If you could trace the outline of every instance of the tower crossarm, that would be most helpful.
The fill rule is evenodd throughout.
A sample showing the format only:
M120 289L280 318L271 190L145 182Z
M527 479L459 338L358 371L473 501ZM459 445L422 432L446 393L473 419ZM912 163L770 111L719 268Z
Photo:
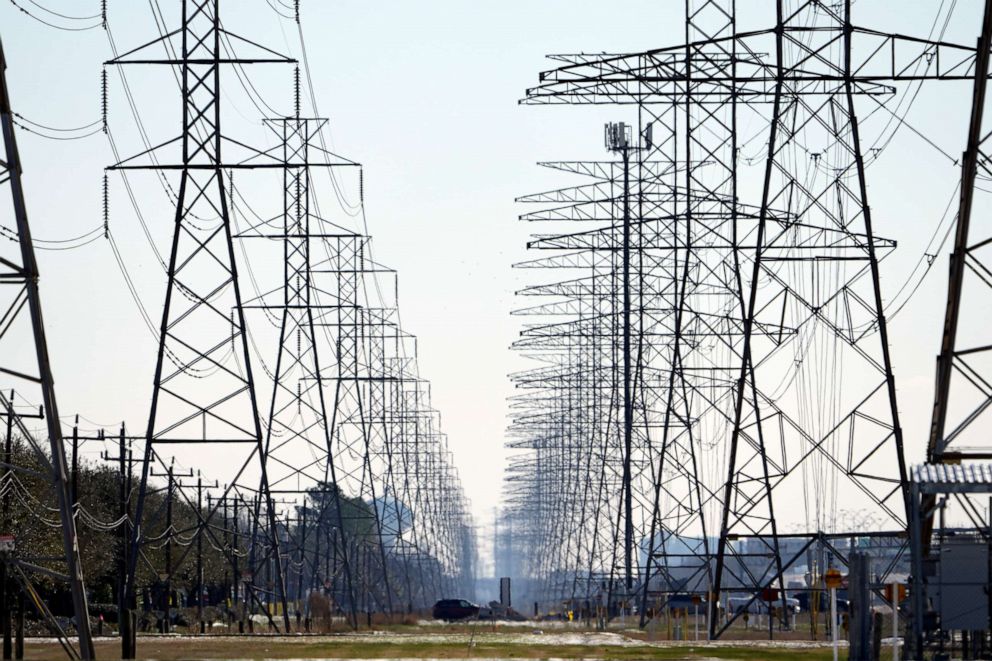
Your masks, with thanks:
M777 73L774 64L764 53L774 51L775 29L737 34L733 37L689 44L693 54L687 59L685 45L621 55L551 57L567 64L541 72L538 85L527 90L521 104L637 104L670 102L685 95L685 85L691 83L694 97L721 104L733 90L743 102L772 103ZM891 83L933 80L973 80L976 52L974 46L918 38L858 27L851 28L852 54L856 58L847 72L827 51L845 39L844 27L812 28L787 26L784 37L793 45L794 60L786 71L785 84L793 94L810 95L835 94L841 84L849 80L854 84L853 93L863 95L885 95L892 92ZM730 57L731 46L735 46L737 55ZM701 51L707 46L712 47L712 53Z

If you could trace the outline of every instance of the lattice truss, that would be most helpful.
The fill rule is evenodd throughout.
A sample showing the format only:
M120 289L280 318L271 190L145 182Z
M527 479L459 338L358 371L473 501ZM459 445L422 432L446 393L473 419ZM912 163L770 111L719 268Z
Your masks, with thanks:
M184 0L178 29L110 61L112 65L164 64L174 68L182 95L182 134L111 167L126 178L135 170L153 170L175 194L176 213L154 391L136 519L152 518L135 532L129 577L132 597L144 557L140 551L159 514L141 509L152 479L178 458L186 466L200 467L218 483L207 491L209 506L192 529L177 533L205 539L225 552L242 580L233 597L250 610L273 611L267 605L282 602L283 621L271 624L290 629L288 602L300 604L311 589L324 589L355 619L359 610L394 612L429 605L441 595L469 589L475 552L468 510L426 382L418 373L415 339L400 324L395 273L372 259L370 236L350 228L325 198L357 164L326 149L326 119L300 117L301 83L296 69L295 113L265 120L267 144L257 144L221 131L222 72L232 67L240 78L256 64L293 65L296 61L223 29L216 0ZM166 573L177 574L190 559L193 546L188 544ZM177 484L175 497L195 502L190 483Z
M968 80L975 63L975 48L893 35L854 26L849 5L796 0L777 2L773 29L738 33L733 1L689 0L684 45L626 55L551 55L557 63L522 100L529 105L614 105L625 126L609 125L612 161L544 164L585 177L585 184L520 199L541 208L521 216L543 226L527 247L551 251L518 267L567 270L563 280L527 287L519 294L544 300L519 311L529 317L516 347L539 366L516 375L510 447L523 449L507 476L507 507L519 553L542 549L523 561L541 600L653 601L658 593L739 591L752 596L763 586L781 586L791 558L780 546L781 531L837 532L839 510L870 510L890 529L904 529L907 503L906 474L878 272L896 242L876 235L866 190L866 153L857 114L886 103L903 81Z
M93 659L94 652L88 620L81 623L76 632L77 643L70 642L64 629L40 597L36 584L39 579L56 580L61 587L69 587L74 612L87 613L87 602L72 499L67 481L68 473L39 289L40 275L28 217L28 207L22 180L22 163L15 135L14 113L6 78L7 61L0 41L0 232L5 240L0 240L0 418L4 427L0 452L0 528L5 536L5 548L0 552L5 600L10 586L15 586L33 602L35 612L71 658ZM60 544L50 547L53 552L39 553L49 529L59 530ZM10 604L5 602L5 617L9 617ZM11 533L21 531L19 538Z
M985 183L989 177L989 131L990 123L988 86L989 46L992 42L992 5L986 2L976 65L973 69L974 82L966 146L962 159L961 193L958 203L958 220L951 257L949 282L941 348L937 364L935 399L926 461L933 463L951 463L992 459L992 447L986 432L992 395L992 349L985 338L988 293L992 283L989 254L992 243L992 229L989 225L989 195ZM983 527L982 506L974 503L965 507L976 526Z

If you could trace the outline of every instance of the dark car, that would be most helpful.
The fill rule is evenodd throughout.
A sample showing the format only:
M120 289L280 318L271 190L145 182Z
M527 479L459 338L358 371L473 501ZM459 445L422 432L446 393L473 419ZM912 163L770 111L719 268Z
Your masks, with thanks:
M433 615L434 619L450 621L460 620L477 617L480 612L480 606L474 604L466 600L454 599L444 599L437 602L433 608Z

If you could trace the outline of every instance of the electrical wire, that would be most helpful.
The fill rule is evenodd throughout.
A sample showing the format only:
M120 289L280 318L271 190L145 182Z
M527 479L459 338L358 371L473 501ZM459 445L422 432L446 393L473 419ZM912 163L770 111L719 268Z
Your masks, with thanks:
M34 14L24 7L20 5L14 0L8 0L12 5L24 14L36 21L48 27L63 31L74 32L86 31L102 27L101 21L92 25L77 27L68 27L55 24ZM31 3L40 7L37 3ZM85 19L77 19L80 20L87 20Z
M77 127L69 128L59 128L46 125L33 121L17 112L12 112L13 116L19 119L23 122L30 124L35 127L49 131L60 132L78 132L90 129L101 124L101 120L99 119L88 124Z
M57 17L69 20L84 21L97 19L101 19L102 15L99 13L88 16L72 16L60 13L45 7L34 0L28 0L28 2L39 9Z
M58 141L73 141L87 138L102 132L102 128L98 127L84 134L73 136L55 136L44 133L17 120L13 120L13 123L25 131L46 139Z

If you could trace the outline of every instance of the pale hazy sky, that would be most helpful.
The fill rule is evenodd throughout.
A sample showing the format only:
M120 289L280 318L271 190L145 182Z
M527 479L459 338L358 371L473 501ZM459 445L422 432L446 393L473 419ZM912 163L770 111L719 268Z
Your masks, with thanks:
M542 55L555 52L631 51L680 43L683 2L636 0L302 0L304 25L321 113L330 118L335 149L365 165L365 206L378 260L399 269L402 318L406 329L419 337L421 373L429 380L465 486L481 519L499 502L509 372L520 366L507 348L519 330L511 293L525 281L509 265L523 258L528 227L516 221L515 196L551 187L535 161L602 158L601 124L629 117L629 109L521 108L516 102L549 64ZM39 253L49 337L62 412L112 426L124 419L134 431L144 429L154 364L154 345L126 291L108 245L101 240L76 251ZM32 120L55 126L78 126L98 119L100 63L110 56L104 31L61 32L39 25L5 0L0 3L0 26L9 65L8 74L14 109ZM883 265L883 288L892 297L921 255L953 191L958 172L951 161L908 131L902 131L868 173L878 234L898 239L901 250ZM100 176L112 159L104 136L57 144L22 132L20 140L31 219L37 238L75 236L101 223ZM939 336L947 261L946 250L914 298L892 322L891 333L910 463L921 461ZM907 119L955 158L964 147L969 86L947 82L923 88ZM156 323L165 286L122 194L114 193L111 223ZM265 0L224 0L225 25L261 43L297 54L294 23L278 19ZM940 3L926 0L858 0L856 23L926 37ZM122 50L151 39L156 34L149 5L138 0L109 0L113 35ZM150 124L167 136L178 131L178 104L140 80ZM973 45L981 10L978 0L963 0L945 38ZM769 2L738 0L742 26L767 26ZM98 0L43 0L48 8L78 15L98 13ZM109 121L126 136L130 120L121 99L115 99Z

